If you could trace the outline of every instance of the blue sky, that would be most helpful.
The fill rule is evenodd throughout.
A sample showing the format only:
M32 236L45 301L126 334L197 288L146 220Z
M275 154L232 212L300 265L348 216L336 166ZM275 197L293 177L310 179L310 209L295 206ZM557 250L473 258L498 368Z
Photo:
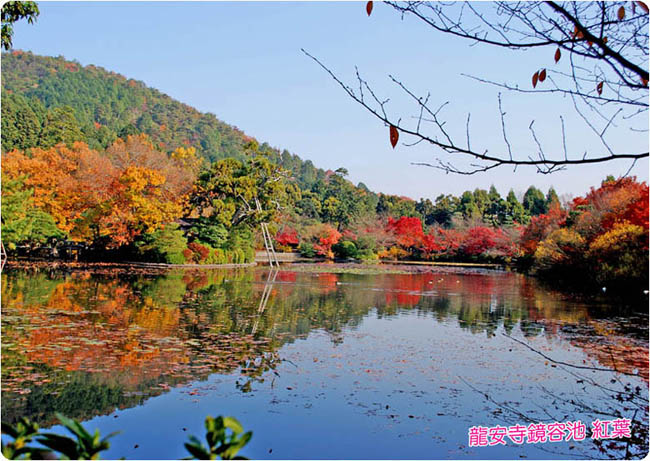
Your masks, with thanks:
M35 25L16 24L13 48L77 60L83 65L94 64L139 80L201 110L214 113L217 117L274 146L284 148L324 168L348 168L352 182L363 182L375 191L432 199L441 193L454 193L494 184L503 195L511 188L522 193L531 183L546 191L552 184L560 194L580 195L610 174L621 175L629 169L629 162L576 167L549 175L537 174L534 168L502 168L466 178L410 163L434 160L445 155L428 146L390 148L387 128L350 99L321 68L299 51L302 47L323 61L345 81L354 84L354 65L383 97L391 97L390 111L408 122L415 109L387 78L392 73L420 95L430 91L433 103L450 102L444 112L449 130L464 141L466 113L471 112L472 145L504 151L495 89L460 75L464 73L528 86L533 72L543 66L554 69L551 49L515 53L484 46L469 46L469 42L436 33L416 20L402 19L390 8L376 2L372 17L366 17L365 2L201 2L187 3L165 2L130 3L40 2L41 15ZM528 126L533 118L544 148L550 151L561 147L559 114L566 118L569 151L604 152L574 112L569 101L554 97L506 93L502 95L509 136L516 151L527 157L535 149ZM613 129L610 141L617 151L639 152L648 149L648 135ZM639 162L632 172L644 181L648 179L648 160ZM648 126L647 113L636 121L637 129Z

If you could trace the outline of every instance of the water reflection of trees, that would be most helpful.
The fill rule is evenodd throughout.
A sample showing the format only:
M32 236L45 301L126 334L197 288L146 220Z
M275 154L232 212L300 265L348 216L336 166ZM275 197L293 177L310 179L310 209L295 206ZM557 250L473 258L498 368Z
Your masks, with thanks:
M429 316L440 321L457 320L459 327L492 337L501 325L508 334L519 328L524 336L564 334L564 327L578 325L590 328L590 310L584 305L564 301L560 295L538 287L533 280L511 273L473 274L434 273L364 276L352 274L321 274L280 271L271 278L266 270L174 270L158 276L125 272L108 275L75 272L71 274L28 274L18 271L6 273L2 278L3 390L3 420L26 414L46 422L56 409L81 419L119 407L135 405L145 398L165 391L172 385L206 377L211 373L240 373L245 377L239 385L244 392L278 363L277 350L283 344L306 336L313 329L329 331L333 342L344 342L343 328L355 328L370 311L383 318L407 312ZM571 340L587 350L600 350L581 336ZM85 393L95 395L94 399L77 398ZM267 297L263 310L260 306L260 299ZM626 366L616 363L607 366Z

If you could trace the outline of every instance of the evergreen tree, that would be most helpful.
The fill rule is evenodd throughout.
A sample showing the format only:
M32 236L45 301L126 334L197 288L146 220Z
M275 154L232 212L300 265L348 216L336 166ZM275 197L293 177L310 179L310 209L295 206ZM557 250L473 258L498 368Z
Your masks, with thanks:
M473 193L475 203L477 207L479 213L482 218L485 218L487 215L490 202L489 194L486 190L476 188Z
M2 91L2 115L1 119L2 139L2 149L6 152L16 149L24 150L31 147L37 146L41 129L41 122L30 106L28 100L21 95L17 94L7 94Z
M452 219L455 213L459 210L460 204L460 200L456 197L450 194L446 195L442 194L436 198L434 210L432 216L434 222L444 227L450 227L452 223Z
M465 191L461 196L460 201L460 205L459 210L465 218L469 219L473 219L477 218L482 217L479 208L476 203L475 199L475 195L469 191Z
M489 190L488 195L489 200L488 213L488 222L489 222L496 226L504 223L507 214L507 210L506 203L500 195L494 185L492 185Z
M525 209L530 215L535 216L547 213L546 200L544 194L540 190L533 186L530 186L527 190L524 196L523 201L523 205Z
M503 224L510 224L514 223L523 224L527 224L530 219L530 217L522 204L517 198L513 190L511 189L508 194L506 199L507 217Z
M48 148L60 143L64 143L69 146L76 141L84 140L84 136L75 117L73 109L67 105L49 110L47 113L43 128L40 134L40 147Z
M435 207L431 200L427 199L420 199L415 206L417 211L422 217L423 222L427 225L431 225L435 223L435 216L434 218Z
M560 205L560 201L558 196L554 188L550 187L546 196L546 209L549 210L552 206L554 204Z

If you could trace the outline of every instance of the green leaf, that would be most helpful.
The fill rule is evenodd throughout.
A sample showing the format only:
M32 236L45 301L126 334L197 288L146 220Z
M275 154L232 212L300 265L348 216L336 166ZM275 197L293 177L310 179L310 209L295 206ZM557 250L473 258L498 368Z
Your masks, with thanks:
M14 427L8 424L3 422L2 424L1 422L1 430L3 434L6 434L10 436L15 439L17 438L18 433Z
M196 437L191 435L190 437L189 435L189 439L191 443L198 446L202 446L202 444Z
M56 434L46 433L48 434L43 434L36 440L40 443L45 446L63 454L72 459L76 458L78 453L76 441L68 437Z
M192 454L194 458L202 460L211 459L210 453L206 452L204 448L200 446L194 445L196 444L185 443L185 447L191 455Z
M250 431L243 434L243 435L240 439L240 447L243 447L248 444L248 443L251 439L253 434L252 431Z
M60 413L55 413L55 414L63 426L67 428L71 432L75 435L81 440L90 438L90 434L76 421L72 419L66 417Z
M230 428L235 434L239 434L243 432L243 428L239 421L232 417L224 417L223 420L223 424L226 428Z
M107 443L108 439L109 439L121 433L121 431L115 431L105 436L101 441L101 443Z

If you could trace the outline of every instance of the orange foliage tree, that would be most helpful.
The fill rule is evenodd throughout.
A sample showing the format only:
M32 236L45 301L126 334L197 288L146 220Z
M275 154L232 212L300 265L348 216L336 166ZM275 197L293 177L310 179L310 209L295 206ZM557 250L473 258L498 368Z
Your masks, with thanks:
M58 227L74 240L100 242L111 249L130 243L140 234L158 229L165 223L174 221L183 214L192 186L200 165L192 148L172 153L172 157L155 149L146 136L140 135L118 140L104 152L93 151L85 143L77 142L70 147L60 144L48 149L33 148L29 155L20 151L12 151L2 156L2 178L11 179L25 176L24 187L33 190L33 202L36 207L50 214L54 219Z
M571 204L566 218L562 219L560 214L554 217L542 216L533 219L525 231L522 240L523 249L534 256L534 268L538 273L555 274L564 274L571 277L586 277L599 284L621 287L640 284L647 286L648 272L648 185L644 182L638 182L633 176L619 179L607 178L599 188L592 188L586 196L576 198Z

